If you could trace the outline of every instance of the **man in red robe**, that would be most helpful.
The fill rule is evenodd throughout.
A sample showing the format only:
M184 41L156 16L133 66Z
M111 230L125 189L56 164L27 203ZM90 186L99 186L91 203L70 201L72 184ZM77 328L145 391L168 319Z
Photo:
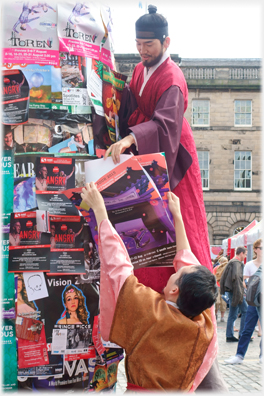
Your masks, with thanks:
M121 140L109 147L105 154L105 159L110 153L115 164L120 161L120 154L129 150L140 155L159 152L165 152L169 175L171 190L181 199L183 218L191 248L201 264L212 270L206 215L204 206L201 179L198 159L193 135L190 127L184 116L188 103L188 91L186 82L183 74L179 67L171 59L168 52L170 41L168 34L168 25L166 19L161 15L156 13L156 7L149 5L149 14L143 15L136 23L136 43L142 62L135 67L130 85L123 92L121 107L119 112ZM135 271L135 274L142 283L160 292L173 272L173 268L142 268Z
M165 152L169 175L171 190L180 198L182 215L187 235L192 251L201 264L212 270L212 265L210 255L210 248L199 164L196 148L191 128L184 116L188 103L188 90L186 81L181 70L171 59L168 52L170 41L167 21L162 15L158 14L156 6L148 6L149 13L139 18L136 23L136 45L142 61L135 67L129 87L124 88L119 115L119 123L121 140L110 146L105 154L105 158L111 154L114 164L119 163L121 153L132 152L139 155L160 152ZM164 288L169 278L175 272L173 267L148 267L135 270L135 275L141 283L159 292ZM218 368L216 360L200 389L217 389L216 383ZM217 347L211 354L212 361L216 356ZM216 322L214 317L215 330L216 332Z

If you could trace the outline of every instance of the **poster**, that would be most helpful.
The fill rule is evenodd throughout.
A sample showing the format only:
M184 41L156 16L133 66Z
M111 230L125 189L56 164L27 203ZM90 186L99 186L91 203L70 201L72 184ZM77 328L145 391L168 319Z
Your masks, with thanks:
M60 216L50 215L50 230L51 234L50 241L50 274L80 274L85 273L84 266L84 244L82 232L84 227L84 219L79 216Z
M62 4L58 4L58 24L59 48L60 52L67 52L73 55L77 55L92 58L99 60L100 56L100 47L105 36L105 32L100 13L100 6L95 3L91 3L66 2Z
M24 63L33 64L58 65L59 61L59 43L57 35L57 12L56 5L49 1L44 3L18 1L16 2L5 2L3 6L3 14L6 16L3 19L3 53L2 62L9 64L20 63L22 58Z
M16 124L22 124L28 121L29 111L29 84L23 72L20 70L14 69L16 70L10 70L2 71L2 111L2 120L3 124L9 125Z
M38 211L31 211L27 212L19 212L11 214L10 222L9 245L9 261L8 272L43 271L50 271L50 235L47 231L46 222L47 224L47 213L42 212L40 217L37 215ZM46 232L39 231L41 230L46 230Z
M151 265L166 266L171 266L176 250L174 226L169 216L164 202L154 181L155 177L152 178L140 164L136 157L129 157L124 157L124 161L102 176L96 182L98 189L101 193L104 199L109 219L123 241L126 247L132 263L135 269L142 267ZM93 211L88 208L83 201L80 206L89 211L90 219L87 219L89 225L95 241L98 242L97 224ZM89 172L90 164L86 163L87 179L91 177ZM152 169L152 164L149 169ZM149 157L147 163L149 163Z
M59 192L75 186L75 175L74 171L75 169L74 165L75 165L74 159L70 158L52 158L43 156L36 159L36 178L35 182L36 190L36 194L42 194L46 192Z

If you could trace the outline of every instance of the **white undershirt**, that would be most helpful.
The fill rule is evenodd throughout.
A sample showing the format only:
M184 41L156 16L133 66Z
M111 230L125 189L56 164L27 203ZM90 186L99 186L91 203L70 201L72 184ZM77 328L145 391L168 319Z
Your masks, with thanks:
M173 306L174 307L178 309L179 309L179 308L176 303L175 303L171 301L166 300L166 303Z
M143 83L140 90L139 95L140 96L141 96L146 85L148 81L151 76L156 70L170 55L168 51L169 50L166 50L163 55L161 59L158 63L151 67L150 68L144 67L144 78Z

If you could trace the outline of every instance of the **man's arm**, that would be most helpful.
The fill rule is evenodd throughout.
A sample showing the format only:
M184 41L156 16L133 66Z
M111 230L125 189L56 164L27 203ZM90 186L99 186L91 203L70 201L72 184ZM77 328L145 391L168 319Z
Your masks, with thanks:
M72 172L67 176L66 177L66 181L72 176L75 170L75 167L73 167Z
M167 161L169 168L171 162L170 157L176 158L179 149L184 111L184 101L183 96L178 86L173 86L166 90L162 95L157 104L154 112L150 120L129 128L131 133L132 131L135 136L139 154L144 154L156 152L165 152ZM120 155L125 149L130 147L135 141L132 135L129 135L118 142L110 146L106 152L104 158L111 154L113 158L114 163L118 163L120 160ZM121 116L119 113L120 119L120 125L122 129L123 127ZM173 169L169 169L169 174L172 174ZM120 129L121 135L123 135L124 131ZM124 106L121 103L121 108ZM131 105L135 106L132 102Z

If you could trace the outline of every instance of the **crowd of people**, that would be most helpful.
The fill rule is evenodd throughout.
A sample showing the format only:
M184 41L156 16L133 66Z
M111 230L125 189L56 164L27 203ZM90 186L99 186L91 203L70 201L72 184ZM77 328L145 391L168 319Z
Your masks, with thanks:
M254 330L257 330L259 338L262 336L261 317L261 292L258 291L259 295L255 297L257 302L247 304L248 280L257 274L261 281L262 273L262 239L260 238L253 243L253 251L254 253L253 260L246 262L247 250L244 246L236 247L235 256L230 260L224 256L222 250L214 261L213 266L213 272L216 277L219 292L217 301L215 305L216 318L219 310L221 314L221 321L224 322L225 312L229 309L226 327L226 342L238 342L236 355L224 360L229 364L238 364L242 363L246 354L249 344L253 339ZM239 330L235 328L235 321L240 316L240 326ZM260 340L260 350L259 359L262 363L262 343ZM238 339L233 333L238 330Z

